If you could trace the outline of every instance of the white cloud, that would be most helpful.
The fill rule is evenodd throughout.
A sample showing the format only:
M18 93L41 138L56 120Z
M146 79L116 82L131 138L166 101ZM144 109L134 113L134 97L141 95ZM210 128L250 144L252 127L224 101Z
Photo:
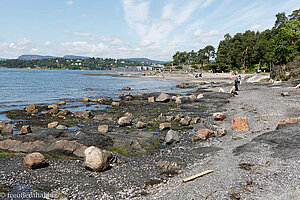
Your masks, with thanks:
M37 48L32 48L30 51L30 53L35 53L39 51Z
M201 6L201 8L205 8L209 6L214 0L206 0Z
M46 41L44 44L44 46L48 46L52 44L51 43L50 41Z
M262 28L262 26L258 24L251 26L250 30L255 31L256 31Z
M125 47L122 47L118 48L118 50L121 50L124 51L129 49Z
M75 2L71 1L66 1L65 4L67 5L71 5Z
M85 55L95 56L106 50L108 48L102 43L94 44L90 44L84 41L78 41L74 42L65 42L60 45L59 46L58 48L61 53L62 51L62 54L66 54L66 53L70 54L74 54Z
M100 36L98 39L103 42L106 42L110 44L111 45L119 45L123 44L123 42L119 37L115 36ZM91 38L95 40L98 38Z
M199 29L195 31L194 34L195 37L211 37L220 35L220 32L217 30L204 31L200 29Z

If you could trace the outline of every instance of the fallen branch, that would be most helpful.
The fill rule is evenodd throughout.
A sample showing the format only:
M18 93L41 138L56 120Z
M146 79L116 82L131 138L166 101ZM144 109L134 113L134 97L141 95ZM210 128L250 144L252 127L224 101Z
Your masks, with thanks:
M193 180L197 178L205 175L213 172L213 170L209 170L205 171L201 173L188 177L183 179L183 182L187 182Z

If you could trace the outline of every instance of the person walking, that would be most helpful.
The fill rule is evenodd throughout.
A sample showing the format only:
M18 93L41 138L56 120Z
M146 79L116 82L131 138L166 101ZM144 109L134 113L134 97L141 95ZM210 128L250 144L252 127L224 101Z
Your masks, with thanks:
M234 83L235 91L238 91L238 84L240 81L240 79L238 74L236 71L234 78Z

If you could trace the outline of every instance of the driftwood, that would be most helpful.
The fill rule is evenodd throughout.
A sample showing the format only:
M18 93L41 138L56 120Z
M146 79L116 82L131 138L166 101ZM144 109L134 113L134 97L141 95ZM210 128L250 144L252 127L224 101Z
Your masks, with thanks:
M187 182L193 180L197 178L205 175L213 172L213 170L209 170L202 172L198 174L188 177L183 179L183 182Z

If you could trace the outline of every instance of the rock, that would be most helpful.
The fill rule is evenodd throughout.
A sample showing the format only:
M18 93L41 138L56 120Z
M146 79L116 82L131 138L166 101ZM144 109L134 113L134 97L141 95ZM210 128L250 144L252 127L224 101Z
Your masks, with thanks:
M197 99L200 99L204 97L204 95L203 94L199 94L198 96L197 94Z
M290 93L288 92L285 92L281 93L281 96L285 97L286 96L290 96Z
M110 104L114 107L119 107L120 106L120 102L113 102Z
M45 114L47 114L54 115L59 113L59 109L52 109L50 110L45 112Z
M2 121L0 121L0 131L6 124L6 122Z
M298 84L298 85L293 88L297 89L300 89L300 84Z
M169 130L166 135L165 140L167 144L171 144L175 142L179 142L180 141L179 138L177 131L171 130Z
M156 165L158 165L156 166L162 169L166 169L171 170L178 169L182 168L175 162L173 162L167 161L159 160Z
M171 123L162 123L159 125L159 129L162 131L167 130L171 128Z
M31 153L27 155L26 156L23 160L23 163L26 168L32 169L36 169L40 167L42 167L45 162L45 157L41 153L35 152L33 153Z
M191 102L191 100L189 96L180 96L175 98L177 99L175 100L177 104L180 104L187 103Z
M61 130L67 130L69 128L63 125L58 125L56 128L56 129Z
M33 104L30 105L25 108L26 113L27 112L36 112L39 110L35 107L37 106Z
M174 121L175 117L173 116L167 116L165 121L168 122L170 122Z
M123 90L127 91L131 90L131 88L127 86L125 87L124 87L120 90Z
M149 97L148 100L148 102L155 102L155 97Z
M157 102L169 102L171 98L170 97L167 93L161 92L163 93L158 94L160 95L154 100Z
M185 88L185 85L181 83L181 84L176 85L176 87L181 89Z
M13 128L12 124L9 123L5 125L1 130L1 134L4 135L9 135L13 134Z
M216 137L219 137L217 138L227 135L227 130L225 129L217 129L216 133Z
M81 100L85 103L86 103L90 101L90 99L86 97L85 97Z
M191 141L194 142L200 140L204 141L205 140L212 136L214 133L214 131L210 129L200 129L191 137Z
M55 121L53 122L52 122L48 124L48 128L56 128L59 124L59 122Z
M191 95L188 97L192 100L196 100L197 98L197 96L195 95Z
M233 130L238 131L248 131L249 129L248 125L247 120L246 118L234 118L232 122L232 124Z
M24 135L32 132L31 127L29 125L26 125L22 126L22 127L20 131L20 134Z
M87 119L90 117L91 117L91 111L85 111L87 112L80 111L76 111L78 112L74 112L74 116L77 117Z
M124 97L124 94L120 94L118 98L120 98L120 99Z
M126 95L124 99L126 101L132 101L134 99L132 95Z
M56 115L59 116L66 116L71 113L69 110L66 109L61 111Z
M65 105L67 103L64 101L57 101L57 104L60 105Z
M54 104L52 104L48 106L48 109L58 109L58 105Z
M107 125L102 125L98 126L98 132L101 133L107 133L109 128L109 126Z
M161 121L162 122L166 121L166 117L164 116L163 115L162 113L158 116L157 121Z
M222 113L214 113L213 115L213 119L216 120L220 120L221 121L225 119L226 118L226 114Z
M192 118L190 122L190 124L198 124L200 121L200 117L194 117L196 118Z
M187 118L183 118L180 120L180 124L183 126L188 126L190 124L190 120L186 119Z
M174 121L175 122L180 122L182 117L181 115L176 115Z
M146 127L146 123L139 121L136 125L137 130L138 129L141 129Z
M110 105L113 101L113 99L109 97L104 97L102 98L98 98L97 101L98 103L106 105Z
M126 126L131 125L132 121L132 118L129 116L125 116L120 118L119 117L118 124L121 126Z
M96 171L100 172L106 170L108 167L109 169L109 158L111 157L111 153L107 152L106 150L102 150L96 147L92 146L90 147L89 147L84 151L85 159L84 163L84 167L89 170Z

